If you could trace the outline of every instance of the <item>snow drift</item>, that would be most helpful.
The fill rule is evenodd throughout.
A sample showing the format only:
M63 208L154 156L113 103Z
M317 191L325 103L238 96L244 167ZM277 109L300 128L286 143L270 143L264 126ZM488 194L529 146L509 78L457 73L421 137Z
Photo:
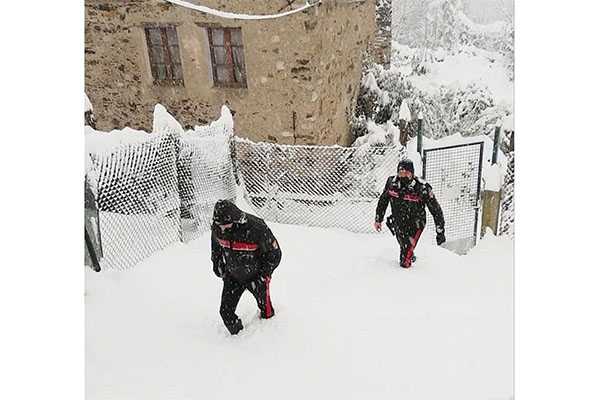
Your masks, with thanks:
M352 233L344 231L271 224L283 250L283 261L273 276L272 297L277 316L267 321L257 319L257 308L251 295L245 292L237 310L246 328L238 337L227 334L218 314L221 283L211 272L208 233L188 245L176 244L157 254L127 272L86 273L86 399L223 399L240 398L283 399L329 398L352 399L434 399L455 400L510 399L512 391L512 240L489 235L466 256L460 256L422 242L417 248L418 259L414 268L407 271L396 267L397 247L393 237Z

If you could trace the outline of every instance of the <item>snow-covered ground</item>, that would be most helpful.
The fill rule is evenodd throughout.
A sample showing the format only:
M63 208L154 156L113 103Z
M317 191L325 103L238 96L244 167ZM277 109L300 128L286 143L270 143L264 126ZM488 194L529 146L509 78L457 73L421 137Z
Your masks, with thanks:
M509 79L505 64L505 57L498 53L484 50L471 46L464 46L454 53L448 53L442 49L438 49L435 56L437 61L428 63L429 72L424 75L414 75L409 67L408 71L411 75L406 78L420 90L433 95L439 93L441 88L465 88L470 84L474 84L480 87L487 87L493 96L496 104L502 104L512 111L514 98L514 82ZM393 47L400 64L391 67L402 70L402 61L410 58L419 50L394 42Z
M433 94L438 93L441 86L453 87L465 87L472 83L488 88L493 95L497 103L503 103L512 111L513 103L514 84L509 80L501 55L473 48L470 51L466 50L459 54L448 55L441 61L430 65L431 71L427 75L411 76L410 80L417 88Z
M86 272L86 388L87 400L104 399L297 399L320 398L343 399L403 399L456 400L508 399L512 397L513 329L513 241L488 235L465 257L422 242L417 248L418 259L413 269L405 270L397 266L398 247L391 235L356 234L340 230L271 224L283 250L283 260L273 277L271 291L276 317L266 321L258 319L254 299L246 292L237 308L246 328L240 335L231 337L225 330L218 313L221 283L211 272L209 233L190 243L174 245L152 256L129 271Z

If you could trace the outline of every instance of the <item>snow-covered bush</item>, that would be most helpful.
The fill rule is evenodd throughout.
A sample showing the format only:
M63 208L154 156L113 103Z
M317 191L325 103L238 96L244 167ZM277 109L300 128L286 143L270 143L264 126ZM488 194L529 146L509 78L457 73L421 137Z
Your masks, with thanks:
M466 86L453 85L449 86L441 85L435 90L422 90L416 87L407 76L404 69L393 66L387 70L378 65L374 65L368 71L363 80L355 114L351 126L359 145L368 141L373 145L388 145L396 130L401 127L401 113L402 103L409 105L411 118L407 125L408 137L416 136L417 126L417 117L420 111L423 117L423 131L425 136L436 139L459 132L465 136L491 134L497 121L511 114L510 106L503 103L497 104L493 95L487 87L472 82ZM385 130L385 134L381 133L381 129ZM370 139L364 136L371 135Z
M513 49L514 29L510 15L504 20L485 25L474 23L464 14L461 0L407 0L394 5L395 25L390 68L372 63L365 68L355 114L351 120L351 129L356 140L355 145L369 144L377 146L388 145L398 129L409 137L416 136L418 114L423 113L423 135L435 139L458 133L467 136L486 134L492 135L497 122L512 114L512 84L514 60ZM411 119L405 130L399 115L403 104L411 109Z

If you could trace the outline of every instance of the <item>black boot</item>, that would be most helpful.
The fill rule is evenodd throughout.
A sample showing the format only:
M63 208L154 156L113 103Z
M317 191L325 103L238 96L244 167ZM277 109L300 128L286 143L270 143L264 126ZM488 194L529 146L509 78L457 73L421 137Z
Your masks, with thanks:
M410 268L410 267L403 265L403 259L401 254L399 261L400 266L403 268ZM411 267L413 262L414 263L416 261L417 257L414 255L412 255L411 260Z
M238 333L243 329L243 325L240 319L236 319L233 323L225 324L227 328L232 335L236 335Z

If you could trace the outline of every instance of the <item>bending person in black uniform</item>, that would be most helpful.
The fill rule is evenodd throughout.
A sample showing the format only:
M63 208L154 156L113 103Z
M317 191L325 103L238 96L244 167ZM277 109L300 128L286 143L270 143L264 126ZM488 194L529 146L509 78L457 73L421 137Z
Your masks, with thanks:
M396 176L390 176L387 180L384 190L378 201L374 226L377 231L381 231L381 226L388 204L391 203L391 215L387 220L387 225L396 237L401 249L399 263L404 268L410 268L413 262L414 250L426 223L426 216L425 205L429 209L434 219L437 234L436 238L438 246L445 242L443 212L433 193L430 185L424 181L414 176L414 167L412 161L405 159L399 162Z
M256 299L262 318L270 318L275 314L270 298L269 287L271 276L281 259L281 252L278 242L264 221L256 216L245 213L228 200L219 200L214 208L211 241L213 270L216 275L223 279L223 288L220 309L220 313L225 325L231 334L236 334L243 329L242 322L234 312L244 291L249 290Z

